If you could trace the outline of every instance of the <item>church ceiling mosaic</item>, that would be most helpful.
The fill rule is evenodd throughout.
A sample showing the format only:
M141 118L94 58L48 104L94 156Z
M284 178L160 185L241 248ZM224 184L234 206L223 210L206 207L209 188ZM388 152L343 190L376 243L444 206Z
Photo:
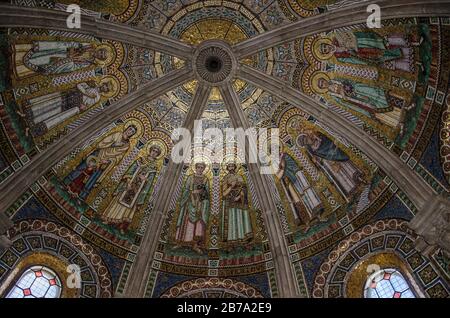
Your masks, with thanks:
M338 115L343 116L376 138L381 143L414 167L420 159L437 124L442 123L441 137L443 141L440 153L444 173L448 176L446 139L447 139L446 112L440 120L441 111L447 107L444 100L447 84L446 72L440 71L446 68L448 63L441 55L445 49L442 45L442 36L448 32L448 27L440 27L437 19L403 19L386 21L381 29L370 29L363 25L357 25L310 36L273 47L265 53L266 59L273 64L271 75L291 84L295 88L313 97ZM448 189L448 182L443 180L442 186Z
M6 134L10 141L10 150L4 150L2 164L10 166L7 173L11 174L58 140L75 132L92 118L99 115L112 103L118 100L154 79L182 66L184 62L178 59L167 60L168 56L151 50L111 41L103 41L92 36L58 31L30 29L4 29L0 32L2 47L2 73L12 72L2 78L0 102L3 106L1 115ZM175 125L183 115L173 110L166 115L173 121L169 124Z
M251 127L280 131L280 164L267 178L267 188L274 197L276 211L266 211L248 163L227 158L219 164L207 156L193 156L192 162L184 164L169 194L169 208L162 221L145 288L145 297L277 297L280 292L273 248L268 233L267 214L275 215L281 226L280 234L287 247L296 287L304 297L340 297L352 294L362 281L352 278L353 285L346 284L346 271L376 252L380 243L392 256L387 257L389 266L404 258L404 268L420 281L423 294L432 297L449 296L448 257L439 250L427 258L417 257L409 245L415 237L404 228L418 210L411 200L369 156L339 133L298 107L285 102L280 96L239 78L233 78L232 86L238 96L240 112ZM79 263L82 269L82 288L70 297L111 297L124 291L129 274L140 250L148 225L159 211L154 210L171 173L172 135L177 128L186 127L189 115L195 107L195 94L202 83L190 80L156 98L133 104L127 113L98 130L47 170L39 172L40 178L5 212L15 224L8 234L14 244L0 258L0 282L9 279L14 268L41 259L55 266L57 275L67 263ZM446 18L404 18L384 21L381 29L369 29L359 24L304 37L259 51L239 62L280 80L317 101L323 107L346 119L372 136L424 179L436 192L448 196L450 177L450 103L448 81L450 66L449 54L450 20ZM143 89L152 90L152 82L178 70L191 67L192 62L146 48L99 38L86 34L47 29L3 28L0 32L0 184L32 160L62 140L77 134L92 118L101 116L108 107ZM291 23L337 9L353 1L252 0L196 1L192 0L36 1L10 0L15 5L63 10L71 3L81 4L84 14L171 37L193 46L213 39L233 45ZM233 106L226 104L218 87L213 87L200 118L204 128L234 129ZM214 140L202 140L205 146L214 146ZM393 212L384 212L397 204L402 207Z

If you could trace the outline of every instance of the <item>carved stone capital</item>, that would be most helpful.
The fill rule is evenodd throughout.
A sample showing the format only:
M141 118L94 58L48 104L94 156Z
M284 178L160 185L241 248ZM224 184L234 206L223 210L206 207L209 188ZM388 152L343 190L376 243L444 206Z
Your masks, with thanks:
M416 249L426 255L430 253L435 247L441 248L446 255L450 257L450 201L446 198L439 195L435 195L430 198L429 203L419 210L413 220L409 223L409 227L418 235L416 242Z
M0 235L0 254L1 254L12 245L12 244L11 240L4 235Z
M1 214L0 212L0 235L2 235L6 233L13 225L13 223L5 214Z

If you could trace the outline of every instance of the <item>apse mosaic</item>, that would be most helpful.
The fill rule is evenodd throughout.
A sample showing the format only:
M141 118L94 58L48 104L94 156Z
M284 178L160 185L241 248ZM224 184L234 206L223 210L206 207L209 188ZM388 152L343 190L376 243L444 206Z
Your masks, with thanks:
M440 63L439 26L426 20L420 21L414 20L396 21L385 22L384 27L375 31L358 27L353 27L346 30L337 30L305 39L301 45L304 49L302 54L304 60L308 65L292 76L293 85L314 96L340 114L345 116L381 141L386 146L393 149L398 153L413 153L425 128L433 108L438 112L439 107L432 104L435 88L439 81L437 67Z
M0 103L3 104L1 118L4 128L3 142L1 162L3 166L11 165L1 178L4 178L50 145L64 136L75 133L79 127L98 115L113 102L152 80L182 66L182 61L176 59L169 65L162 59L160 53L138 47L97 39L91 36L48 30L26 29L7 29L0 33L2 45L2 74L9 74L2 78Z
M123 290L166 176L173 146L171 135L176 128L183 127L198 83L190 81L155 99L147 101L95 133L40 177L6 213L16 223L10 234L14 244L0 259L0 279L5 280L23 257L39 251L39 258L57 266L54 274L61 275L60 265L75 261L83 265L83 287L78 297L108 297ZM373 252L381 245L405 258L428 295L445 296L450 291L443 277L449 277L448 259L439 249L428 259L418 259L400 220L389 223L393 216L383 212L396 199L404 205L404 219L410 219L418 209L374 162L347 140L312 116L251 84L238 79L232 83L250 126L280 130L281 153L279 167L268 178L300 292L305 297L342 296L344 292L343 273L350 254L356 259ZM358 25L318 34L263 50L241 62L289 83L368 132L431 183L445 193L447 185L437 182L425 164L418 163L434 131L436 138L435 164L450 181L449 129L448 100L448 74L441 69L450 69L449 48L441 42L450 32L447 19L385 20L383 28L373 31ZM186 61L155 51L80 34L50 30L16 28L0 30L0 183L42 151L71 134L118 100L172 71L186 66ZM146 288L146 297L270 297L278 295L274 261L261 206L247 165L233 157L217 164L208 156L194 157L191 163L185 164L172 192L168 214L163 223ZM68 3L79 3L86 14L167 35L193 45L212 39L224 40L232 45L294 21L336 9L353 1L246 0L242 1L203 1L181 0L159 1L24 1L12 0L14 4L47 7L63 11ZM203 128L233 128L230 114L217 88L213 88L202 117ZM334 267L330 265L339 242L346 239L356 248L345 252ZM377 226L395 232L359 243ZM327 277L335 279L331 287L325 290L322 283ZM213 146L213 140L204 140L203 146ZM58 261L51 256L56 253L65 256ZM376 217L381 223L367 227Z
M369 29L358 25L319 34L279 45L265 52L269 63L273 63L271 75L291 84L295 88L314 97L337 115L344 117L370 134L386 147L393 151L412 167L416 166L423 154L437 124L442 123L441 138L441 166L436 169L443 169L448 181L447 112L440 117L441 111L447 108L444 98L447 91L448 79L445 72L439 71L448 67L447 49L442 40L444 34L448 34L448 20L433 18L385 20L381 29ZM439 192L438 188L448 188L448 184L442 184L436 188L436 181L425 172L426 168L418 165L417 170Z

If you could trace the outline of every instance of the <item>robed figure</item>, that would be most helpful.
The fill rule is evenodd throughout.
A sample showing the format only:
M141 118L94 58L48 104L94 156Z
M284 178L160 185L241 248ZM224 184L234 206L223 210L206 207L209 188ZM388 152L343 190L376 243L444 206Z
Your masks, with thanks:
M85 199L88 195L90 190L93 186L94 175L98 172L98 159L93 156L89 156L86 161L81 164L71 173L64 179L64 183L65 183L68 191L71 196L76 198Z
M305 147L311 160L318 168L324 172L327 177L337 188L347 201L355 194L355 191L360 184L364 183L363 174L352 162L347 154L343 151L329 138L322 133L309 130L304 130L306 131L297 137L297 145L300 147Z
M392 107L389 103L384 89L378 87L374 87L367 84L353 81L336 79L328 81L322 78L318 81L318 86L322 89L327 89L330 95L338 98L346 106L358 112L371 116L375 116L376 113L383 113L392 111Z
M248 191L247 186L242 176L236 173L237 167L236 163L230 163L226 166L228 173L224 178L222 182L222 208L221 229L222 241L226 243L250 242L253 238L252 224L249 212Z
M22 78L36 74L49 75L53 75L73 72L78 71L93 65L97 62L104 62L110 58L107 54L113 54L107 51L106 46L100 46L96 49L92 44L86 43L58 41L35 41L30 44L15 44L14 47L15 62L16 66L15 70L17 77Z
M56 92L41 96L29 99L26 103L27 112L27 116L32 123L33 130L33 134L38 136L44 134L50 129L58 125L67 119L90 108L99 102L103 94L111 93L114 88L111 81L107 81L100 84L93 82L85 82L77 84L74 88L61 92Z
M122 234L129 229L137 210L147 202L153 191L154 184L157 178L158 171L157 162L157 158L161 153L161 149L155 145L150 147L148 156L137 160L128 168L119 184L113 194L113 198L111 202L101 215L101 219L107 224L115 226L120 230Z
M322 54L333 53L337 60L342 63L361 65L371 65L389 69L410 72L414 72L414 51L409 40L405 39L403 35L394 33L383 37L372 31L338 32L333 39L332 44L323 43L320 48Z
M206 248L206 231L209 218L210 208L210 191L209 180L204 174L206 163L195 163L195 172L186 179L180 201L180 212L177 220L176 229L176 248L183 246L188 246L201 255L202 252L201 248Z
M293 157L286 153L283 153L281 157L279 170L276 174L291 205L293 211L295 224L301 227L306 232L310 227L313 220L321 218L321 214L324 210L322 202L314 189L309 182L301 167L297 163Z
M131 145L130 142L131 137L135 135L137 131L136 126L130 125L122 132L116 132L103 138L97 145L94 151L89 154L86 159L82 160L79 165L64 178L64 184L69 187L68 189L69 193L75 194L79 199L86 199L94 187L99 183L111 172L113 168L119 164L125 154L129 149ZM73 190L75 186L69 186L83 174L83 183L78 183L76 192Z

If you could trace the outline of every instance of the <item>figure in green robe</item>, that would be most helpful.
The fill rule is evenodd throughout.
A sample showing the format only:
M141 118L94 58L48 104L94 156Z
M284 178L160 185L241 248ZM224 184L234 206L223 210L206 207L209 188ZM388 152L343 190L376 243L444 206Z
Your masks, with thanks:
M379 87L374 87L363 83L347 80L336 79L328 81L321 78L318 83L318 86L323 89L328 89L329 94L337 98L347 106L354 110L367 115L372 116L376 113L390 112L393 108L389 104L384 89Z
M247 187L244 180L240 175L236 173L237 165L234 163L229 163L226 168L228 173L224 178L222 184L222 210L221 229L222 241L226 243L250 242L253 238L252 224L249 212L248 194Z
M332 53L340 63L344 63L360 65L373 65L388 69L412 72L414 63L414 51L409 42L400 34L390 34L384 38L375 32L371 31L357 31L355 32L350 31L346 32L338 32L333 39L331 44L326 43L322 43L319 49L321 53L326 55Z

